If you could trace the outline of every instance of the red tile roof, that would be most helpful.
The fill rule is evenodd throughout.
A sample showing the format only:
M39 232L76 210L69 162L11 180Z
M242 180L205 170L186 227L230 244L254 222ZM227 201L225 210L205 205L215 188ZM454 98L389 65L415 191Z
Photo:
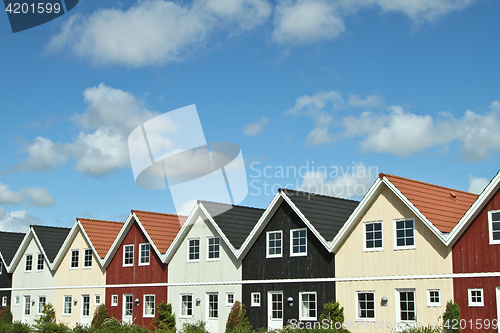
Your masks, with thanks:
M429 221L433 223L436 228L442 232L450 232L477 198L478 195L471 193L448 188L418 181L405 178L381 173L380 178L386 177Z
M146 230L151 239L160 252L161 253L166 253L170 245L173 241L183 224L186 220L187 216L160 213L132 210L131 212L135 214Z
M120 222L108 221L89 219L80 218L76 220L79 220L82 225L85 231L97 252L102 259L104 259L111 246L115 240L122 227L124 223Z

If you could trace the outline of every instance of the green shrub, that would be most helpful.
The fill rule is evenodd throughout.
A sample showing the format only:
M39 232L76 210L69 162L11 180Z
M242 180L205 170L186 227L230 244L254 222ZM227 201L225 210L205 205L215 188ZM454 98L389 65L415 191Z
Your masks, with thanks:
M339 323L344 323L344 308L340 306L339 302L328 302L330 303L325 303L323 306L323 311L319 319L320 323L324 323L323 322L325 319L334 324L338 322Z
M11 324L13 325L8 325L11 327L11 331L6 331L4 332L23 333L31 333L31 326L27 324L23 323L20 322L20 321L16 321Z
M109 316L106 305L104 303L102 304L101 304L95 309L91 325L94 328L99 329L101 328L104 321L109 318Z
M7 307L3 307L0 311L0 322L9 323L9 324L12 323L12 313L10 309L10 306L5 306Z
M449 300L446 305L446 309L443 315L443 332L448 333L461 333L460 322L460 309L457 303L453 302L454 301Z
M35 320L35 324L34 327L40 330L46 325L53 324L57 323L56 322L55 314L55 310L52 304L50 303L46 303L48 304L45 304L43 309L42 314L39 318Z
M184 324L181 330L181 333L209 333L206 327L206 323L202 320L200 320L195 323L195 324L188 323L184 323Z
M158 316L158 318L154 318L151 325L156 333L162 333L173 332L175 333L176 329L175 322L175 316L172 312L172 305L167 303L165 300L155 307L156 313Z
M78 323L77 323L71 332L74 333L98 333L99 331L93 327L91 326Z
M112 319L107 319L103 321L102 328L96 332L103 333L150 333L147 329L141 326L134 324L122 323L118 320L114 318L110 318Z
M440 333L442 332L441 327L437 326L438 327L434 326L428 325L430 326L425 327L409 328L402 330L401 333Z
M238 328L238 332L242 332L251 331L251 327L248 319L246 316L246 309L245 305L241 305L240 301L236 301L233 305L227 320L225 333L229 333Z

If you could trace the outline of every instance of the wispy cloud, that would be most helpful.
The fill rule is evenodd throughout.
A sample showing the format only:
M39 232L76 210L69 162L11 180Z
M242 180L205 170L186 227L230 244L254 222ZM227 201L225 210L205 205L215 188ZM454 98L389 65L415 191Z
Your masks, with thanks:
M26 210L21 210L8 212L2 207L0 205L0 230L4 231L13 232L27 232L30 225L38 223L38 219L33 216L28 214Z
M483 177L477 177L470 175L468 175L469 179L468 180L469 185L468 192L479 194L480 194L489 183L490 182L487 178Z
M260 134L263 131L270 120L271 119L263 116L262 116L260 120L254 123L247 124L245 125L243 130L246 135L251 136L256 136Z
M12 204L17 205L29 203L32 206L45 207L49 207L54 205L54 200L52 196L48 190L44 188L40 187L29 187L23 188L17 191L11 190L9 186L0 182L0 204Z

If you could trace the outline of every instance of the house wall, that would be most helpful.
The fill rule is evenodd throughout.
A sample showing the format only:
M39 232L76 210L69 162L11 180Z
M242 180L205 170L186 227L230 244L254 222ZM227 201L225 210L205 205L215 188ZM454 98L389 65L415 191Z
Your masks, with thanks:
M397 277L393 280L373 282L339 282L337 290L337 299L345 309L345 318L347 322L356 321L356 291L365 290L375 291L377 307L381 307L380 302L382 296L386 296L389 300L388 305L376 313L376 321L396 323L397 319L396 288L416 288L417 320L421 322L433 323L439 314L444 312L446 301L453 298L451 291L453 287L451 279L441 279L436 281L427 279L398 280L397 276L425 275L434 274L447 274L452 273L452 261L451 248L444 245L421 220L419 220L403 202L386 186L382 185L383 187L380 192L340 249L336 252L336 274L340 278L390 276ZM415 222L415 249L395 250L395 219L413 218ZM383 251L364 251L364 222L374 222L382 220L383 240ZM427 289L441 289L441 307L427 307L426 294ZM364 327L363 332L376 332L376 330Z
M147 239L139 227L135 221L106 269L106 285L120 284L167 283L168 274L167 265L162 263L151 245L150 261L150 265L142 266L139 265L139 244L144 243L148 243ZM106 295L105 300L108 310L110 316L121 320L123 311L123 294L132 294L134 300L139 298L139 304L137 307L134 301L133 311L134 323L148 327L151 323L152 318L144 317L144 294L155 294L155 305L156 305L167 299L167 287L107 287L105 293ZM123 267L123 247L130 244L134 244L134 262L133 266L127 267ZM118 295L118 306L112 306L111 299L112 295Z
M335 261L334 254L328 252L325 248L308 228L307 233L307 256L290 256L290 229L307 228L303 222L286 202L282 202L246 255L243 259L243 280L295 279L306 278L320 278L335 277ZM254 329L268 326L268 309L267 296L269 291L283 291L284 303L283 322L286 326L287 320L299 319L299 292L315 291L317 295L317 305L318 317L323 308L323 303L335 300L335 283L331 282L323 283L295 283L275 284L271 283L259 284L243 284L243 300L247 307L247 315ZM283 230L283 256L278 258L266 258L267 250L266 246L267 240L267 232ZM261 307L251 307L251 292L261 292ZM290 297L294 298L293 306L289 306L286 301Z
M90 245L83 236L81 230L79 230L70 245L55 273L55 285L67 287L72 286L103 286L99 288L87 288L55 289L54 307L56 312L56 319L67 324L72 327L77 323L91 323L96 306L95 301L95 295L99 295L102 303L105 301L105 290L104 286L106 282L105 271L101 266L94 252L92 258L92 264L91 268L84 268L84 250L92 247ZM90 313L88 318L82 317L82 295L90 295ZM64 314L64 296L71 296L73 300L77 300L77 305L72 305L71 314ZM79 249L79 263L77 269L71 268L71 250Z
M170 283L187 283L229 281L241 281L241 261L236 259L224 241L220 238L220 259L215 261L208 261L208 237L219 236L214 228L199 216L192 225L173 256L169 264L176 269L170 269L168 279ZM240 284L232 284L228 285L186 286L169 286L168 302L172 304L172 308L176 316L176 323L177 329L181 329L184 323L193 323L200 319L208 321L207 293L218 293L219 301L219 316L217 320L210 320L208 325L213 333L224 332L231 306L226 303L227 293L234 293L234 301L242 301L242 288ZM181 318L181 294L192 294L193 300L193 316L188 318ZM200 259L196 262L188 262L188 246L191 238L200 238ZM200 298L200 303L196 305L196 299Z
M0 274L0 288L11 288L12 286L12 274L7 272L6 267L3 261L0 256L1 273ZM11 291L0 291L0 309L2 306L4 297L8 298L7 299L7 305L9 305L10 307L11 301Z
M496 272L500 271L500 245L496 244L489 244L488 210L500 210L500 195L498 190L469 226L459 239L453 246L453 269L454 273ZM482 278L454 278L454 297L461 310L461 318L467 320L471 320L475 323L477 319L483 320L487 319L491 320L498 319L497 309L496 288L500 286L500 277L486 277ZM469 306L468 299L468 289L474 289L477 288L483 288L484 306L480 307ZM475 325L468 325L468 332L483 332Z
M54 304L54 292L53 288L55 284L54 272L49 269L47 260L45 258L44 269L40 271L36 271L37 254L42 252L31 235L29 243L20 260L14 270L12 280L12 288L32 288L49 287L53 289L25 290L12 290L13 305L11 309L14 321L21 321L33 324L35 319L39 317L38 312L38 296L46 296L46 303L50 303ZM25 271L25 262L26 254L33 254L33 262L32 271L28 272ZM24 296L30 296L31 302L34 302L30 309L30 315L24 315ZM17 306L14 298L19 297L19 303Z

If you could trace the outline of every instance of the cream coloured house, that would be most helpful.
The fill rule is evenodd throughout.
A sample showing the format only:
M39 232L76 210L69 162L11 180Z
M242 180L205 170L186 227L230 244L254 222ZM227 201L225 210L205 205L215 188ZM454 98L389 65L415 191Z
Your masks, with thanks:
M453 299L453 282L450 276L453 272L451 247L445 245L449 233L476 199L477 195L394 176L381 174L334 240L331 251L335 253L336 291L337 299L345 310L345 324L351 332L373 332L390 331L408 325L421 325L436 324L438 319L444 312L447 301Z

